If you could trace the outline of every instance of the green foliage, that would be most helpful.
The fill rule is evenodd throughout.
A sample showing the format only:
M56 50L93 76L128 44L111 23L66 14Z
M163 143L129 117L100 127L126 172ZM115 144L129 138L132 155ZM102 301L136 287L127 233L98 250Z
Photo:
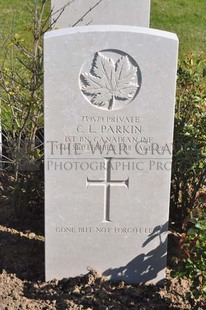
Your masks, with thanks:
M180 226L188 215L194 206L197 193L199 191L206 185L206 88L205 65L205 60L201 58L194 59L192 55L189 55L185 60L180 62L178 71L177 88L177 98L175 118L174 142L172 178L171 195L171 210L170 214L172 222Z
M0 84L1 106L1 112L3 135L3 168L12 181L13 192L12 199L13 197L12 206L14 206L15 212L18 216L25 216L29 205L34 203L35 200L39 203L43 201L43 150L43 66L43 37L46 32L51 29L70 1L58 11L51 23L51 17L53 12L49 10L50 4L50 0L29 0L28 4L18 3L16 7L11 6L15 1L7 1L6 8L2 2L0 5L3 11L12 9L17 15L23 12L19 9L24 7L23 14L26 18L14 19L9 35L5 38L8 31L7 28L4 33L0 33L1 39L4 37L2 44L2 56L0 66ZM14 28L22 31L13 33Z
M43 35L50 28L49 22L50 16L44 14L47 0L34 1L32 7L32 14L30 18L30 30L33 43L29 42L17 33L8 38L4 47L4 56L0 72L1 113L2 118L3 138L3 148L4 146L3 160L9 165L4 167L13 178L13 204L18 215L23 215L28 207L28 205L34 196L43 197L43 173L42 169L43 165L43 130L43 53L42 49Z
M198 56L201 52L205 52L206 44L205 40L206 34L206 14L202 13L206 11L206 0L200 0L196 1L190 0L151 0L151 21L150 25L152 29L153 28L174 32L178 35L180 44L180 59L184 58L184 55L191 52Z
M40 41L36 42L37 47L36 47L35 51L30 50L26 45L24 40L16 33L13 38L10 40L5 48L5 61L0 72L1 76L2 115L4 128L5 131L13 131L13 133L26 133L25 131L35 130L41 122L39 120L42 115L43 110L42 107L42 87L43 79L42 56L42 50L40 46L41 42Z
M205 188L206 184L206 75L206 60L201 56L197 58L190 55L179 63L177 86L177 98L175 115L174 146L172 175L171 198L170 221L174 229L181 232L180 236L179 245L180 251L175 259L177 264L176 269L173 273L175 276L186 277L191 280L191 286L188 298L192 295L197 299L201 296L206 298L206 214L205 210L206 196Z
M197 299L201 296L206 299L206 215L205 211L199 211L195 213L197 214L192 213L189 223L190 227L187 232L182 234L179 242L181 253L177 260L178 266L177 271L173 274L177 276L184 277L185 276L191 280L191 291L188 297L192 294Z

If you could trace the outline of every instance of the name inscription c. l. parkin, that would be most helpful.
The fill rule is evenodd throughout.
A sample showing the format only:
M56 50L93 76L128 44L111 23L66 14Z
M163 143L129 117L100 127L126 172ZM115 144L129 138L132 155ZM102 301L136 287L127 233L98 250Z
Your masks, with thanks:
M148 227L110 227L112 226L106 227L101 227L81 226L77 227L73 226L59 226L55 228L55 232L58 233L64 233L73 234L80 233L78 234L87 233L106 234L126 234L124 235L131 234L150 234L153 232L154 228Z

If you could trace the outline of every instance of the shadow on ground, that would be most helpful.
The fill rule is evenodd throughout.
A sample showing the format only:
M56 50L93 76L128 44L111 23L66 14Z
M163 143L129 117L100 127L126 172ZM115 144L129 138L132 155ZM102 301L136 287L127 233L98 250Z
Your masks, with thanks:
M23 280L32 280L32 281L44 279L44 244L43 240L36 240L34 234L32 237L26 236L21 236L17 231L10 228L9 231L3 231L7 228L1 226L0 233L0 272L5 270L9 273L16 273L17 277Z
M42 204L35 202L29 206L25 205L25 212L20 216L16 216L16 211L12 203L12 182L7 175L2 173L0 179L0 272L5 270L9 273L14 273L22 280L44 280L44 236L43 238L44 230L44 210Z

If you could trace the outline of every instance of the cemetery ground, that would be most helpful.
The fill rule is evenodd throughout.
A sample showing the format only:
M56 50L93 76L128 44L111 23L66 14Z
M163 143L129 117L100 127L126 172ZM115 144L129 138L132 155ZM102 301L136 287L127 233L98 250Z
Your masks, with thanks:
M12 179L5 174L2 175L0 182L1 191L5 194L1 196L0 207L0 310L6 310L29 309L50 309L65 310L96 309L100 310L112 309L116 310L120 309L140 309L144 310L159 309L205 309L206 303L200 298L198 301L188 295L190 288L190 284L189 280L177 277L171 278L170 273L173 267L172 258L177 255L177 244L175 240L174 235L170 234L169 243L168 261L167 278L163 284L159 286L149 285L128 285L123 282L113 283L102 278L92 270L88 270L88 274L74 278L65 278L59 281L54 279L52 282L44 282L44 218L42 202L33 201L22 218L20 219L15 215L15 211L12 204L11 194L12 188Z
M176 149L174 160L181 165L174 165L172 196L174 201L177 193L180 198L174 202L174 207L171 211L168 253L168 261L167 278L163 286L127 285L123 282L115 283L106 281L91 270L85 276L45 282L44 277L44 223L43 180L42 169L33 174L21 173L17 182L11 168L2 170L0 176L0 309L4 310L29 309L55 309L59 310L70 309L116 309L206 309L206 304L203 298L204 287L206 279L205 270L205 188L206 184L203 180L205 160L203 156L205 152L205 75L196 71L196 60L183 54L193 51L198 56L199 51L204 51L205 43L204 0L196 2L194 14L194 1L188 0L183 1L175 0L152 0L152 14L151 27L176 32L180 39L180 56L183 60L180 64L178 72L177 102L175 130L175 139L177 146L186 142L189 150ZM26 15L25 6L22 1L13 0L0 2L1 23L6 24L4 38L9 34L16 33L24 36L26 43L30 42L31 30L28 25L30 18ZM183 255L185 260L185 253L187 257L186 264L187 270L180 271L179 276L171 277L171 273L178 270ZM196 212L197 218L202 227L194 227L195 223L190 221L190 211ZM198 286L202 284L200 297L194 296L191 292L197 293L191 283ZM201 205L196 207L197 203L195 199L199 194ZM36 153L36 159L43 165L42 158ZM182 248L179 242L181 237L186 241ZM5 47L9 41L2 40L1 47ZM181 170L187 161L189 169ZM187 279L183 274L190 275L192 282ZM195 238L187 232L195 232ZM17 43L22 43L17 36ZM193 147L196 142L198 148ZM199 267L200 274L196 273ZM176 186L181 183L181 187ZM198 240L197 236L202 238Z

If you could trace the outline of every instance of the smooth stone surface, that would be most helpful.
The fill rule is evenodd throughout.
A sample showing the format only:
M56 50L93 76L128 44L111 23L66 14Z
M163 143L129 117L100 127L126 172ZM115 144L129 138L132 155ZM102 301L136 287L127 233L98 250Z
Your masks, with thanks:
M173 130L178 41L176 35L158 30L126 26L87 26L52 31L46 34L44 43L45 85L45 150L46 246L46 279L71 277L87 273L89 268L93 268L105 276L115 281L123 280L129 283L158 283L164 278L167 254L167 234L169 211L169 205Z
M145 27L149 27L150 11L150 0L101 0L103 1L95 0L76 0L66 7L63 13L58 20L55 27L60 28L65 28L73 26L77 23L77 26L87 25L114 24L128 25ZM56 12L58 13L53 15L54 20L59 14L59 10L65 6L69 1L67 0L51 0L51 7L54 13Z

